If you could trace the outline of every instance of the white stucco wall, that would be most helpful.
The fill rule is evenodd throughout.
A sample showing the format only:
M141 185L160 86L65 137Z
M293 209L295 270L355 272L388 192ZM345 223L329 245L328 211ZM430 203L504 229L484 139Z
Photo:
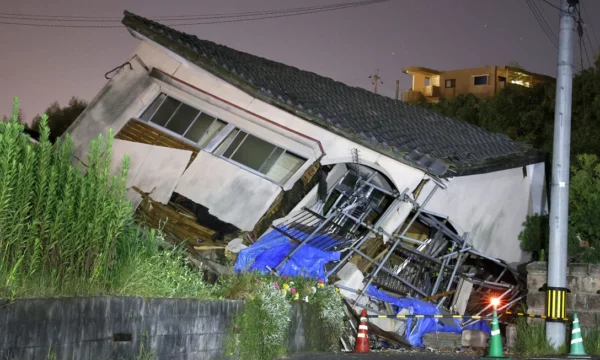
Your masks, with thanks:
M128 173L127 184L127 188L134 186L147 193L151 193L150 197L156 201L167 204L181 176L188 165L192 152L187 150L183 150L126 141L117 139L114 142L112 156L112 169L113 173L117 173L121 171L123 158L127 154L130 160L130 167Z
M245 231L251 231L256 224L282 190L279 186L267 180L257 176L235 165L225 161L211 154L201 151L180 179L175 191L195 202L206 206L211 214L226 222L230 223Z
M123 68L117 73L113 77L96 96L71 126L67 130L75 144L74 155L85 164L87 163L87 155L90 140L97 138L99 134L105 135L111 128L116 134L144 105L143 101L156 86L148 76L147 70L139 59L134 57L130 59L131 67L127 66Z
M543 171L543 166L528 166L527 178L523 176L523 171L521 167L487 174L459 177L450 179L447 189L437 191L427 205L425 209L448 216L451 224L455 227L459 234L468 233L467 240L475 249L488 256L502 259L510 263L521 263L529 260L530 255L520 249L518 237L523 228L522 224L528 215L532 214L534 209L544 209L546 196L543 192ZM420 202L428 193L434 184L427 184L419 198Z

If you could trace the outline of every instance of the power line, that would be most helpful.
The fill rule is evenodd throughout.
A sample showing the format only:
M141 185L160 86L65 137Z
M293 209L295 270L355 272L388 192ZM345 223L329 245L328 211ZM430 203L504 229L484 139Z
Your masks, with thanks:
M600 41L599 41L594 28L588 21L588 25L590 29L591 27L592 33L592 34L596 42L596 45L599 49L600 47ZM584 4L583 0L580 0L580 6L581 6L583 11L585 14L587 19L591 19L588 16L587 10Z
M561 11L563 10L559 7L551 3L547 0L541 0L544 2L548 5L549 5L560 11Z
M544 17L536 6L535 2L532 0L525 0L532 13L545 34L553 45L554 47L558 49L558 41L557 37L549 26Z
M589 31L585 31L583 26L585 23L581 15L581 5L577 8L578 12L578 22L577 20L578 26L578 34L580 38L580 52L582 44L585 51L586 57L586 58L590 67L592 66L592 61L590 61L590 59L587 48L587 45L583 36L585 32L585 34L589 43L590 43L591 49L590 51L593 51L593 45L589 37ZM582 58L582 62L583 64L583 60Z
M369 0L350 3L340 3L327 5L274 10L231 13L210 14L200 15L184 15L162 16L153 17L150 19L161 20L165 22L191 20L234 19L221 21L203 21L194 23L178 24L170 24L175 26L210 24L226 22L238 22L283 17L299 15L343 9L380 3L390 1L388 0ZM88 22L99 23L120 22L122 18L63 15L47 15L16 13L0 13L0 19L14 20L18 22L1 21L0 23L5 24L25 25L43 27L75 27L79 28L86 27L94 28L109 27L121 27L121 25L108 25L104 24L94 25L72 25L37 23L24 23L19 20L45 21L54 22Z

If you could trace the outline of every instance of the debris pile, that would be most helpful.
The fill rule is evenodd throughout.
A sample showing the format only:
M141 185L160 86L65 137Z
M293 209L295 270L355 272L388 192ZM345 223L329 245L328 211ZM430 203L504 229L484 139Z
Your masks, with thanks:
M459 334L465 329L489 332L489 327L481 319L492 315L492 305L484 300L491 297L502 299L502 303L498 308L499 314L509 309L524 297L524 283L518 272L503 261L486 256L472 247L466 239L455 231L446 216L425 210L428 201L436 191L444 190L445 185L440 181L435 181L435 187L421 202L417 201L422 185L413 193L396 191L380 173L367 167L355 163L344 165L344 173L330 186L320 184L318 200L311 206L306 206L273 223L258 242L239 252L234 272L251 271L269 272L281 276L304 276L328 281L337 285L355 315L363 308L371 315L397 315L408 314L431 315L461 315L460 319L422 318L400 320L387 316L370 322L382 331L376 336L382 340L402 345L423 346L422 340L424 335L431 332L446 332ZM406 342L391 339L385 333L401 334Z

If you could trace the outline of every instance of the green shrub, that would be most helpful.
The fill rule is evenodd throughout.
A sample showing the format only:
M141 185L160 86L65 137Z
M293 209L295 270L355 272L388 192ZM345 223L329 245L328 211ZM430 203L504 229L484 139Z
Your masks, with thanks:
M521 249L525 251L532 252L533 256L541 261L545 261L543 254L547 254L549 234L549 219L547 215L535 214L531 216L527 216L526 221L523 223L524 229L519 235L520 245Z
M569 255L573 261L596 263L600 262L600 219L594 215L600 213L600 162L596 155L583 155L577 156L577 161L571 168L569 199L568 246ZM549 217L545 215L534 215L528 217L524 224L524 228L519 237L522 250L533 252L534 259L545 261L545 256L539 256L548 253L549 233Z
M136 224L129 201L125 198L128 158L123 159L122 172L115 177L110 173L112 133L91 142L86 171L72 165L73 142L67 136L54 143L50 142L46 116L42 116L40 123L41 138L38 144L32 143L18 120L18 101L15 101L11 122L0 122L0 250L0 297L28 297L107 294L141 296L182 297L208 297L212 291L202 282L202 274L188 266L180 250L159 250L160 231L150 230Z

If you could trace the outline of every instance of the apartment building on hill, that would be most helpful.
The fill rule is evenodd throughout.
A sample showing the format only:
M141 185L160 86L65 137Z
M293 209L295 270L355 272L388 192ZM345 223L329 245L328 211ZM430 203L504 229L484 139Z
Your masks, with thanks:
M412 76L412 86L410 90L402 92L401 100L406 102L417 103L425 100L429 102L437 102L441 99L449 98L453 96L471 94L481 98L493 96L503 88L512 84L531 88L542 82L555 82L554 78L545 75L529 72L516 67L506 66L488 66L475 68L440 71L428 68L416 66L404 67L403 72Z

